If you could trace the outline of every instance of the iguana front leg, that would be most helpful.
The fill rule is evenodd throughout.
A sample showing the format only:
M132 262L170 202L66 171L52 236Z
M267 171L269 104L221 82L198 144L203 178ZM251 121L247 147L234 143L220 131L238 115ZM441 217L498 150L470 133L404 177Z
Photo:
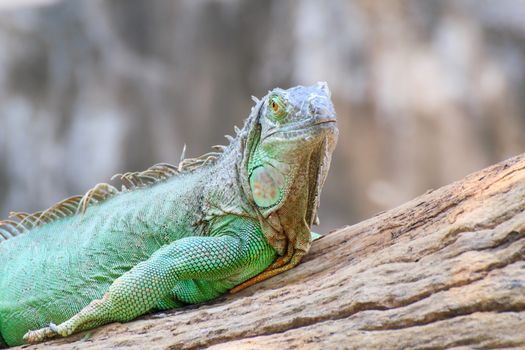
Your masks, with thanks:
M305 251L299 250L295 250L292 254L286 255L283 259L279 258L274 264L264 271L259 274L240 284L229 290L229 292L233 294L238 292L251 286L266 280L277 275L289 270L298 265L306 253Z
M312 241L321 237L321 235L310 231L308 227L303 223L292 236L295 238L295 242L289 242L286 253L280 257L264 271L257 275L236 286L229 291L231 293L236 293L246 288L289 270L298 265L309 249ZM303 234L297 234L297 232L303 232Z
M93 301L73 317L57 326L53 325L34 331L27 332L24 337L24 341L28 343L39 342L57 335L67 336L73 333L114 321L129 321L151 310L172 291L177 281L192 279L220 280L232 275L245 268L257 260L258 255L266 255L268 249L272 249L271 256L275 254L272 248L264 242L262 234L253 234L253 230L260 230L254 225L248 226L239 236L227 235L216 237L191 237L180 239L160 249L147 260L139 264L132 269L115 280L102 299ZM260 270L264 269L266 266L261 266Z

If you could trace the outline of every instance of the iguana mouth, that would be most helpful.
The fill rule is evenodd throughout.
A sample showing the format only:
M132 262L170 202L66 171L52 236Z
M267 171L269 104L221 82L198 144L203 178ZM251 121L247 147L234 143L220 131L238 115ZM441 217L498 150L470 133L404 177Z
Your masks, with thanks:
M332 117L330 118L322 119L315 122L314 125L322 124L327 123L331 123L335 124L337 122L336 118Z
M311 128L312 127L323 124L333 124L335 125L337 120L336 120L335 116L331 115L327 116L320 116L316 117L316 119L312 121L311 119L299 122L294 123L287 127L283 127L279 130L283 131L298 131Z
M328 119L324 119L318 120L311 124L303 128L299 129L300 130L310 130L310 129L321 125L332 126L332 125L335 126L336 124L336 119L334 118L326 118Z
M280 129L274 131L264 136L263 141L273 136L274 137L277 135L282 135L286 138L292 139L296 137L303 137L306 133L310 133L314 129L319 127L322 128L336 128L337 121L335 117L331 117L327 118L319 119L313 122L311 121L303 122L299 124L290 125L289 127L284 127Z

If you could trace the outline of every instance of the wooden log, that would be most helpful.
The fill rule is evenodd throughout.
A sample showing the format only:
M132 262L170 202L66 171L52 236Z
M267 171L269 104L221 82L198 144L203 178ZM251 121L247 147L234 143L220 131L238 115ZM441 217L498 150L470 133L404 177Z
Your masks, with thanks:
M129 323L108 325L89 332L31 347L26 349L102 349L122 347L128 349L193 349L207 347L214 349L364 349L516 348L525 348L525 153L471 175L462 180L423 195L399 207L352 226L335 231L315 242L311 251L300 265L292 270L234 295L229 295L210 303L148 316Z

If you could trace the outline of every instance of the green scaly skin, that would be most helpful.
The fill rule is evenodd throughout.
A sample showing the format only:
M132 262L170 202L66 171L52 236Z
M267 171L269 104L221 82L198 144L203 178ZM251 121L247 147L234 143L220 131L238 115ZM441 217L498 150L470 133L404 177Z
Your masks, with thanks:
M108 185L96 187L80 199L58 204L44 213L15 214L21 222L0 222L0 261L7 262L0 266L0 348L3 340L8 346L39 342L59 335L64 336L114 321L128 321L146 313L211 300L266 270L274 274L294 266L309 249L311 242L310 227L315 221L320 191L325 179L337 137L335 115L326 84L320 83L310 87L297 87L287 90L275 89L256 104L241 131L220 154L210 154L203 158L183 161L178 168L161 165L142 173L125 174L120 177L127 188L120 192Z

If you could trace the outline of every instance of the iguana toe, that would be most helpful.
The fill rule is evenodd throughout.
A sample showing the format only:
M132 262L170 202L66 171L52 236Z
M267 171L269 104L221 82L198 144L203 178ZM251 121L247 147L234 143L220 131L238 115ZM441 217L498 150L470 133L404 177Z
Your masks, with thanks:
M50 323L48 327L49 327L50 330L58 334L59 333L57 325L53 323Z
M36 330L32 331L28 331L23 337L24 342L31 344L37 343L54 337L58 334L56 330L56 325L52 324L49 325L51 326L46 327Z

